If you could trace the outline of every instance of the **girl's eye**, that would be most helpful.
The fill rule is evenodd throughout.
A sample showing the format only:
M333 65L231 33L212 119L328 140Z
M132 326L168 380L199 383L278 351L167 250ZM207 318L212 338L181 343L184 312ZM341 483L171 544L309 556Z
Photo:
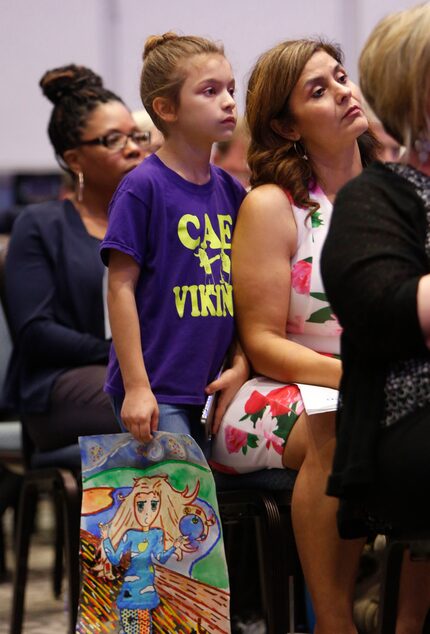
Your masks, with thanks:
M143 512L144 510L145 505L145 501L138 501L137 504L137 508L139 512Z
M158 501L154 500L152 500L151 503L151 510L154 511L157 509L158 505Z
M204 92L206 95L211 96L215 94L215 89L213 87L209 87L205 89Z
M228 89L229 94L233 97L235 96L235 88L232 88Z
M342 73L337 79L337 81L343 84L345 84L346 83L348 79L348 75L346 73Z

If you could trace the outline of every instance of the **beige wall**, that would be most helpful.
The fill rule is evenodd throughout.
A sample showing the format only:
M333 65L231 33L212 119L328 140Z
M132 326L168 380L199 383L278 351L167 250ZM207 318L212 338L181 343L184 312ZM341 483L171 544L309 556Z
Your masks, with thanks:
M323 35L340 43L346 54L346 63L352 77L356 79L356 67L359 51L370 31L378 19L388 12L414 5L416 1L404 0L216 0L209 2L191 0L0 0L0 73L2 97L0 101L0 170L46 169L56 166L45 130L51 106L38 89L38 82L45 69L72 62L88 65L103 76L108 87L118 92L133 110L140 107L138 84L143 44L147 35L172 29L184 33L195 33L223 41L237 78L239 108L243 109L244 93L247 74L257 57L263 50L284 39L313 35Z

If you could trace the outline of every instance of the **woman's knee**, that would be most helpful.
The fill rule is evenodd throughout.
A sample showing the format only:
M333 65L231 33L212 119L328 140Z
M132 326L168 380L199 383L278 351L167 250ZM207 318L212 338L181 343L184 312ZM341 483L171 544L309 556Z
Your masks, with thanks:
M285 445L283 457L283 463L285 467L299 469L305 460L310 461L315 461L318 466L329 469L333 458L335 443L335 412L330 412L309 416L303 411L292 429Z
M308 430L307 432L308 416L304 411L299 417L290 432L285 444L282 459L283 465L285 468L289 468L299 470L305 458L309 443L308 442Z

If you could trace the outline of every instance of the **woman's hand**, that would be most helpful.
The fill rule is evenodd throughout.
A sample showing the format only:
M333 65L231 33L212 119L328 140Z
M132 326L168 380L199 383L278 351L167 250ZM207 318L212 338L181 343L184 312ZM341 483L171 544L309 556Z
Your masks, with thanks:
M125 426L133 436L137 440L143 443L149 443L153 438L151 432L156 430L158 426L159 410L157 401L153 393L149 387L137 387L126 391L126 393L121 410L121 418Z
M226 370L215 380L208 385L205 390L208 395L213 394L219 391L220 393L215 412L211 433L214 435L218 432L221 422L227 408L240 388L249 377L250 369L248 362L244 353L238 345L238 349L233 358L232 366Z

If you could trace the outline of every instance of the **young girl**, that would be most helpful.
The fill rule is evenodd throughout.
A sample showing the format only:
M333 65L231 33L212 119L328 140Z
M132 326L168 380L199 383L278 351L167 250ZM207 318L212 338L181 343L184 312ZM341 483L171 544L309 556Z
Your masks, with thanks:
M233 339L233 306L231 281L225 273L230 255L232 234L238 208L245 194L243 187L231 176L209 163L212 143L230 139L236 126L235 84L231 68L221 47L203 38L166 33L148 38L144 51L144 62L141 79L141 95L144 106L166 139L163 146L123 180L111 203L108 229L101 251L104 262L109 264L109 283L108 300L113 342L105 390L113 396L115 408L125 426L139 441L148 442L154 429L192 434L198 441L202 434L200 418L206 392L222 391L217 410L216 425L229 401L247 376L246 362L238 347L230 351L230 368L214 381Z

